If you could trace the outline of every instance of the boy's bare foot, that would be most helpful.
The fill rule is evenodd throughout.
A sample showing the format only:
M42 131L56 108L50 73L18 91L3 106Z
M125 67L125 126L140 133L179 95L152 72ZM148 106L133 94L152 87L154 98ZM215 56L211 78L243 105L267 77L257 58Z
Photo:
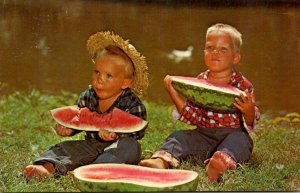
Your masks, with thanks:
M160 158L151 158L153 159L149 159L141 160L138 165L152 168L164 169L168 168L169 164L167 162Z
M53 174L54 170L54 168L53 164L49 163L47 163L43 165L30 165L26 166L23 172L23 176L28 180L32 178L33 177L38 178L49 177Z
M227 154L220 151L218 151L213 154L212 158L210 158L209 162L206 167L206 171L208 178L212 181L217 181L220 176L228 169L234 169L235 167L235 161Z

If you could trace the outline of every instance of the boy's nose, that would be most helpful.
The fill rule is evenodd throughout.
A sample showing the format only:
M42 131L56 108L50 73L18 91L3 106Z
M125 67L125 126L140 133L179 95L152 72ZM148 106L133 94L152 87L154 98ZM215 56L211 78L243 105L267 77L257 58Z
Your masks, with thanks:
M103 75L102 77L100 73L99 76L98 74L95 78L94 76L94 80L97 82L95 83L102 84L103 82Z
M100 76L97 77L97 82L100 84L104 83L103 82L103 78Z
M216 47L215 49L213 49L211 53L214 54L218 54L219 53L219 49L218 51Z

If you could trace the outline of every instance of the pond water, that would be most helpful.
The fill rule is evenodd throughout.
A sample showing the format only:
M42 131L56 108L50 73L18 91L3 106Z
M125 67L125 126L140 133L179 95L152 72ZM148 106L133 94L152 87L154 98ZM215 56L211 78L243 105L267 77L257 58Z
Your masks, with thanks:
M91 61L86 50L86 41L89 36L97 31L110 30L129 40L141 53L146 56L149 68L151 84L145 98L157 102L172 103L163 86L163 79L167 74L172 75L195 76L200 72L206 70L203 61L203 50L206 29L211 25L220 22L231 24L237 27L243 36L242 59L237 68L253 83L256 91L257 102L263 112L269 111L283 113L300 111L300 81L299 77L300 53L300 7L295 5L265 6L202 6L194 4L177 4L141 3L114 1L79 0L65 1L54 0L44 1L39 0L31 1L13 0L15 1L0 0L0 82L8 83L8 87L0 92L11 92L15 90L25 91L33 87L56 95L62 90L79 93L85 89L90 82L92 68ZM189 60L175 61L167 57L175 49L185 50L188 46L193 46L192 56Z

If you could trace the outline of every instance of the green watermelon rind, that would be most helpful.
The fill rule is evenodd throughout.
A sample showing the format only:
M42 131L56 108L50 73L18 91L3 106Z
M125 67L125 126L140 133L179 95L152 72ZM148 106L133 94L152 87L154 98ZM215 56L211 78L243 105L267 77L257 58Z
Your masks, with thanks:
M174 186L164 187L157 187L144 185L140 184L136 184L123 182L102 182L104 183L97 182L93 182L82 180L75 178L74 177L74 181L79 189L82 191L91 192L131 192L136 191L140 192L157 191L195 191L197 188L199 177L197 177L193 181L187 182L189 183Z
M163 178L161 184L155 186L155 182L154 184L143 182L135 182L131 180L127 181L123 179L117 180L115 179L110 181L109 179L104 180L94 181L85 179L79 176L78 171L80 169L75 169L73 173L74 184L75 183L79 190L83 191L92 192L124 192L134 192L139 191L137 192L160 191L195 191L198 185L199 177L198 173L193 171L185 170L191 173L191 178L183 182L179 182L175 184L167 185L167 183L163 183ZM135 167L144 168L144 170L157 170L169 172L173 172L174 170L174 175L176 175L176 171L180 171L182 170L170 169L160 169L148 168L139 166L123 164L103 164L108 167L110 166L115 167L115 166L120 167ZM86 167L93 166L90 165ZM97 164L92 164L95 165Z
M239 110L234 106L235 98L240 98L240 97L239 93L221 91L214 90L199 86L188 84L175 77L172 82L173 87L182 95L194 103L198 105L206 108L209 110L213 111L230 112L235 112Z

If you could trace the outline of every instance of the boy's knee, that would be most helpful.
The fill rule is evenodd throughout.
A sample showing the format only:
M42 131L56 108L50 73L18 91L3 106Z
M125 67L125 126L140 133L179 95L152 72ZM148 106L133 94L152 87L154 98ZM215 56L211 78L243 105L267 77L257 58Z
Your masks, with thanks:
M172 139L171 138L175 139L179 141L186 140L187 138L187 132L184 130L176 130L178 131L174 131L168 138Z
M141 153L141 146L139 142L135 139L131 137L124 137L126 138L121 138L118 145L118 150L120 147L120 151L119 153L122 158L124 158L124 162L130 164L136 164L140 161Z
M103 154L101 155L96 159L94 163L121 163L132 164L136 164L140 161L141 153L141 149L140 145L136 139L129 137L125 137L119 139L116 147L110 148L103 152Z
M127 137L123 138L120 138L118 144L118 148L125 148L124 152L125 151L129 151L128 150L129 147L131 152L131 150L134 151L139 151L140 149L140 145L137 140L131 137Z
M123 137L119 139L119 143L133 144L137 144L137 140L131 137Z
M253 145L253 142L250 136L248 136L250 135L244 132L235 132L231 134L230 133L229 138L230 138L234 141L238 142L238 144L247 146L248 148L252 149Z
M218 148L219 151L223 151L227 153L237 161L235 162L241 163L246 161L249 159L252 152L253 146L253 142L251 138L247 133L241 132L234 132L229 135Z

